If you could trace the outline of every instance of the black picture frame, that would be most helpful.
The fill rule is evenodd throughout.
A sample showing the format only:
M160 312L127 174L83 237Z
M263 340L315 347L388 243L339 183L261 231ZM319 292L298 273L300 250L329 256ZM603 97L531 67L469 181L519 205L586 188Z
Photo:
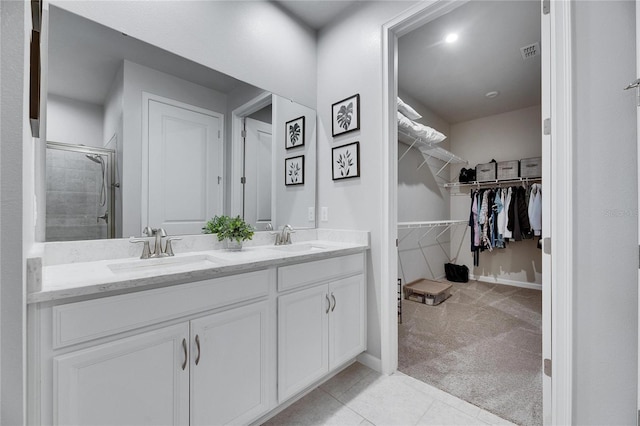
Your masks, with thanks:
M355 94L333 104L331 113L332 121L332 136L334 137L355 131L360 129L360 94Z
M360 142L358 141L332 148L332 180L339 180L360 177Z
M297 148L301 147L305 145L305 116L301 116L285 123L285 149L290 149Z
M304 183L305 160L304 155L294 157L286 158L284 170L285 170L285 185L288 186L303 185Z

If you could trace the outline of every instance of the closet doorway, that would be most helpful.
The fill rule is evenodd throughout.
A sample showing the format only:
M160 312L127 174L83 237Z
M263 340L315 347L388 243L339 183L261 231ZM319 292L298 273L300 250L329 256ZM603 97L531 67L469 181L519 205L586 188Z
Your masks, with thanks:
M543 82L541 47L550 41L543 33L541 2L439 2L411 22L407 17L396 44L388 43L397 63L397 74L388 78L397 82L397 93L410 108L399 108L405 117L398 116L396 161L397 187L391 193L391 208L396 205L397 275L406 284L424 278L445 283L444 264L449 262L468 266L471 278L468 283L453 284L451 297L437 307L403 299L403 321L398 330L398 369L404 372L519 424L542 424L543 269L548 268L549 256L544 261L540 229L531 230L532 238L509 243L503 248L483 251L476 266L470 251L471 241L469 222L472 193L483 187L492 189L492 196L497 196L501 187L523 187L525 191L543 179L521 179L517 171L511 183L497 182L467 186L458 184L461 167L475 169L476 164L519 160L544 156L542 131L543 93L548 81ZM395 115L396 93L390 89L389 112ZM394 140L395 126L390 126L390 139Z

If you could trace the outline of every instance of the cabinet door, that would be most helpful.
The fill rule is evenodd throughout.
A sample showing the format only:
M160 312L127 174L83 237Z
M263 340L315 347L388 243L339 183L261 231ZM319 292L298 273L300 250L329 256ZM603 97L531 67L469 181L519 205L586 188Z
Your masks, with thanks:
M365 286L363 274L350 277L329 283L329 292L332 303L329 319L329 365L331 370L348 361L365 350L365 335L366 331L365 324L365 298L364 294Z
M328 316L329 304L326 284L278 297L278 392L279 402L282 402L328 372Z
M54 387L56 396L54 404L55 423L63 425L184 425L189 423L189 374L186 350L189 334L188 324L184 323L59 356L54 358Z
M192 349L191 364L191 425L247 424L269 410L268 369L271 364L268 358L268 334L269 327L268 302L265 301L208 316L191 322Z

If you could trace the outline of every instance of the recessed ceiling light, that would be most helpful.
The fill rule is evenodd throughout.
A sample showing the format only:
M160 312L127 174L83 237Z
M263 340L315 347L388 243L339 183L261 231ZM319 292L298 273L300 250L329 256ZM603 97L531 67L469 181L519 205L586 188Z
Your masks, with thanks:
M497 91L490 91L485 94L485 98L486 97L490 99L496 98L499 94L499 92Z
M458 40L458 34L454 33L449 33L445 38L445 42L450 43L452 43Z

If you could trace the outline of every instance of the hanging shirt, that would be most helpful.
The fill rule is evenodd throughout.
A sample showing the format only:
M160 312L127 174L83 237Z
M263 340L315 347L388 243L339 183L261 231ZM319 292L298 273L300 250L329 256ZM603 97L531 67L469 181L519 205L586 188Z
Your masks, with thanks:
M534 234L534 236L541 236L542 222L542 191L541 184L533 184L531 188L531 194L530 192L528 211L529 221Z
M510 238L514 237L512 235L512 231L508 229L508 216L510 209L511 205L512 193L512 188L510 187L503 191L505 193L504 210L504 221L503 236L505 239Z

